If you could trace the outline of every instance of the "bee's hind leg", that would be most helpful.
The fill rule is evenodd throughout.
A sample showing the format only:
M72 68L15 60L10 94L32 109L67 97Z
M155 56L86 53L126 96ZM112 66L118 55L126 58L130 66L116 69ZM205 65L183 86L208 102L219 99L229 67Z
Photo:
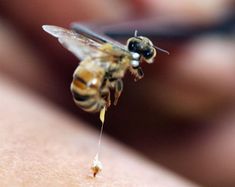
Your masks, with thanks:
M114 105L117 105L118 100L122 92L123 88L123 81L121 79L117 79L114 84L115 93L114 97L115 95Z
M108 88L104 88L101 93L102 99L103 97L106 102L106 107L105 105L106 109L111 105L110 93L110 89Z

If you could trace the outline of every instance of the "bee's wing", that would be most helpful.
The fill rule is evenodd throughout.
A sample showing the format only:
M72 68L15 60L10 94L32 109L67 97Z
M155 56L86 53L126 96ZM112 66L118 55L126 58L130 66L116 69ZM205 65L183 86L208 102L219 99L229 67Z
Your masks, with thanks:
M82 60L88 56L95 56L97 55L102 44L95 41L89 38L70 30L65 29L57 26L45 25L43 25L42 29L58 39L61 44L71 52L78 58L81 60Z
M73 23L72 22L71 27L75 32L93 40L97 42L102 44L107 43L109 43L113 45L115 49L124 52L129 52L126 50L126 46L121 43L120 43L105 35L102 34L104 33L99 33L99 34L95 32L85 25L78 23Z

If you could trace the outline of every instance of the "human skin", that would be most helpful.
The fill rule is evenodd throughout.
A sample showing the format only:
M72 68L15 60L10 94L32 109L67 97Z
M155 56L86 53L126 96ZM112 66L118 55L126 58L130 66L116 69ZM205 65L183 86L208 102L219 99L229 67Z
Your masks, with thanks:
M102 142L101 156L100 159L103 163L104 168L102 172L98 174L96 178L93 178L90 168L93 159L97 149L98 136L98 132L88 127L84 121L75 118L65 111L49 103L42 98L26 90L15 82L7 78L0 74L0 98L2 98L0 109L0 153L1 157L0 162L0 186L100 186L151 186L186 187L197 186L176 176L168 171L138 155L137 153L126 147L117 143L111 138L104 135Z

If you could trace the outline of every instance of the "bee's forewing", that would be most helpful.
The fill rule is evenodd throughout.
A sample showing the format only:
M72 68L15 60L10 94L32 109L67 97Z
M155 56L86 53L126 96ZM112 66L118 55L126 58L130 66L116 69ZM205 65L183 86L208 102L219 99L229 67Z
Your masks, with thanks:
M99 48L101 45L101 44L79 34L70 30L65 29L57 26L45 25L42 26L42 27L44 31L45 31L58 39L61 44L70 51L78 58L81 60L82 60L88 56L94 56L99 52Z

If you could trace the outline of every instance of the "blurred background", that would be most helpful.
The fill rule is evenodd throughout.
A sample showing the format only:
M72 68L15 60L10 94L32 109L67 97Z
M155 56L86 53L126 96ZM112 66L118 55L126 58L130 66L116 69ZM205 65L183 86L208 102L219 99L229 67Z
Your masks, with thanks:
M207 0L203 1L183 0L176 1L154 0L100 0L94 1L76 0L60 1L30 0L7 1L1 0L0 5L0 77L6 76L19 83L29 90L77 117L88 121L90 125L98 130L100 122L97 115L85 113L75 106L69 89L73 72L77 66L79 61L53 38L40 29L43 24L50 24L69 28L72 22L84 22L95 25L97 30L101 31L117 40L124 42L138 29L140 35L145 35L154 41L155 45L170 51L170 56L159 52L153 65L143 64L145 78L135 83L132 76L126 75L124 82L124 91L117 106L109 109L106 119L105 133L130 146L146 157L195 182L205 186L222 187L235 186L235 45L235 2L231 0Z

